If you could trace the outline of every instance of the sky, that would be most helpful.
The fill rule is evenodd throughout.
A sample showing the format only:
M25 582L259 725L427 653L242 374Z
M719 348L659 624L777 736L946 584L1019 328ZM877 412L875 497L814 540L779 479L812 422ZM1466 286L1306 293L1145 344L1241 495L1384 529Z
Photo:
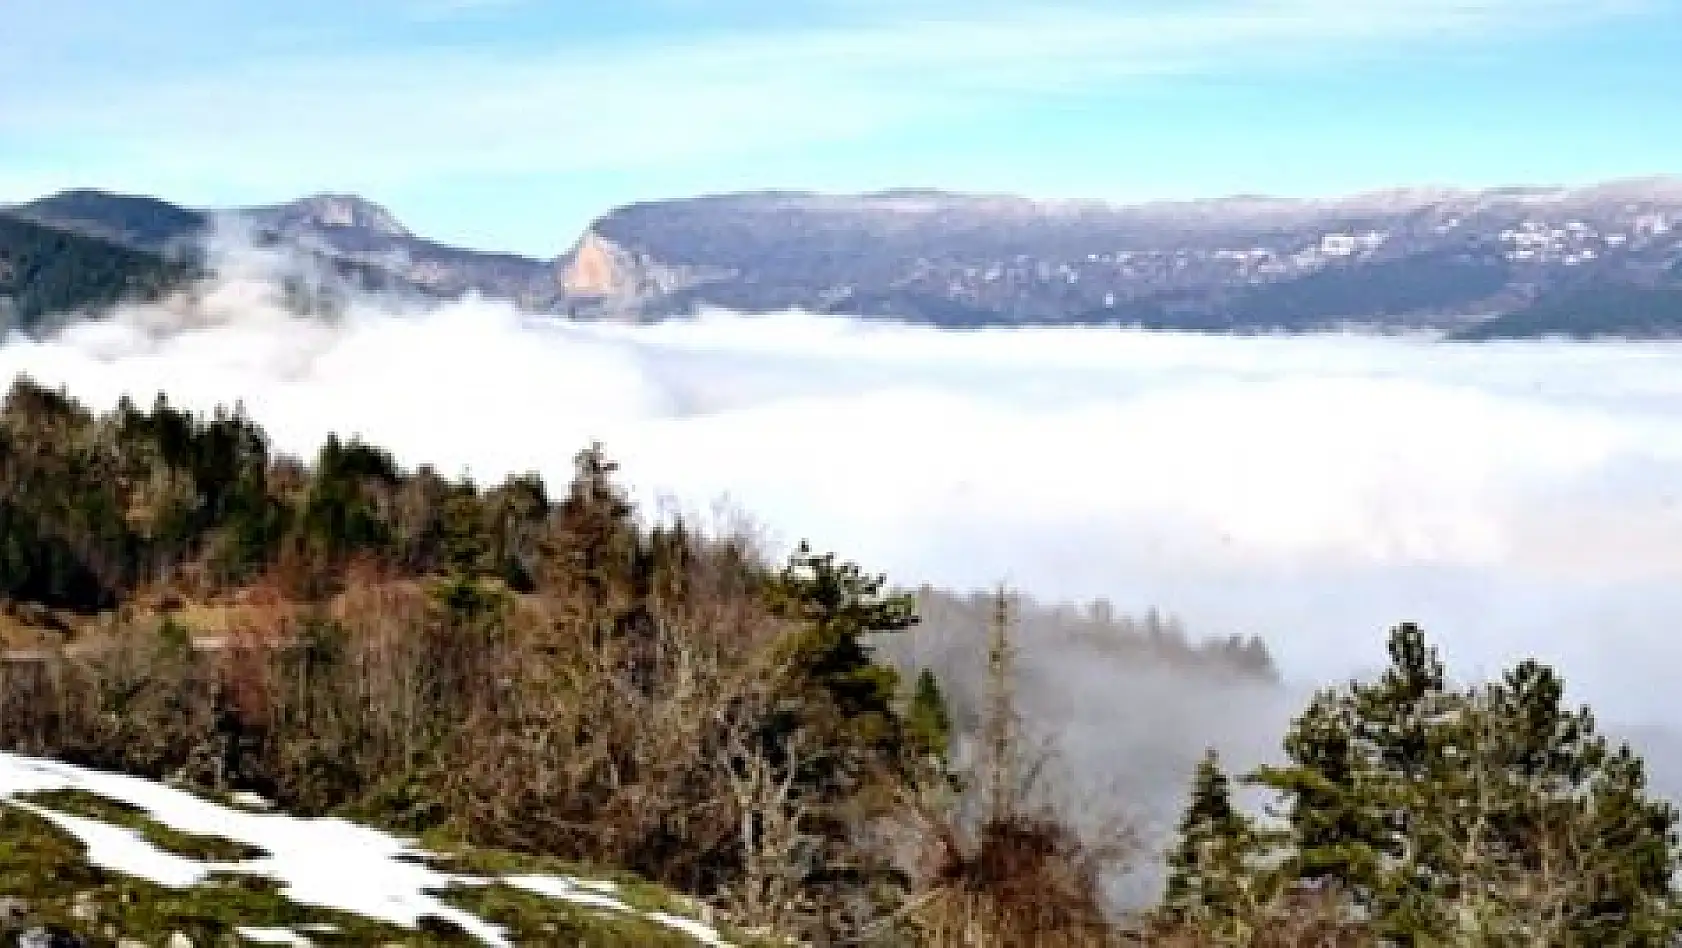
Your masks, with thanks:
M270 202L318 192L356 192L387 205L416 232L464 245L551 257L567 249L592 218L621 203L763 187L847 191L919 186L1125 202L1254 192L1307 197L1411 185L1567 184L1678 171L1682 124L1665 120L1682 96L1682 2L1658 0L628 0L607 4L513 0L294 0L283 5L194 0L58 0L10 5L0 35L0 202L23 200L66 187L103 187L207 206Z

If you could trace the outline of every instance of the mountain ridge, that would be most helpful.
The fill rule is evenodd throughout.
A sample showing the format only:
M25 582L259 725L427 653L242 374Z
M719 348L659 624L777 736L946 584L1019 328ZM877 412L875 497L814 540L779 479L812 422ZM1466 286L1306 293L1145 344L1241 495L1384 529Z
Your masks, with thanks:
M0 212L168 257L182 254L224 217L246 222L263 238L379 272L434 298L482 297L507 300L527 311L591 318L657 320L715 307L757 311L801 310L898 319L955 327L1028 323L1113 324L1207 332L1312 332L1350 328L1436 330L1469 338L1515 333L1675 335L1682 327L1682 251L1682 176L1649 176L1575 187L1397 188L1329 198L1246 195L1126 204L905 187L854 194L796 190L760 190L628 203L596 217L567 251L552 260L452 246L415 234L390 209L355 195L330 192L258 207L195 210L150 197L70 190ZM1605 312L1576 324L1567 310L1585 286L1610 286L1614 298L1654 309L1611 319Z
M1392 190L1334 199L1221 198L1124 206L908 190L851 196L777 190L626 205L597 220L589 231L637 258L706 269L710 276L655 297L569 300L574 313L647 317L709 306L756 310L811 309L960 325L1036 322L1111 323L1206 331L1315 331L1358 325L1455 331L1487 317L1523 311L1591 270L1614 284L1657 279L1670 284L1682 252L1682 178L1619 180L1583 188L1435 189ZM1409 286L1407 273L1422 279L1442 259L1452 262L1448 282ZM1316 283L1338 288L1336 294L1316 294Z

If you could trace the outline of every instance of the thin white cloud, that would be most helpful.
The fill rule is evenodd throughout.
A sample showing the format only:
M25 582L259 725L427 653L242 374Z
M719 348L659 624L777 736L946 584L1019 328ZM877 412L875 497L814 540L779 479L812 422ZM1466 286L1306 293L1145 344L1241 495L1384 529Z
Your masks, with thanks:
M1368 0L1212 0L1174 5L1070 3L960 7L941 2L888 9L873 4L825 18L823 24L730 29L609 44L562 40L549 49L427 47L360 54L265 56L228 70L125 76L121 90L82 79L0 90L0 132L87 142L90 155L75 164L84 176L157 190L201 191L206 180L234 189L296 190L318 186L328 170L342 187L390 187L463 175L647 169L711 158L846 140L1043 101L1045 96L1102 90L1138 77L1335 63L1446 42L1508 37L1517 32L1554 29L1642 8L1637 0L1594 6L1557 0Z

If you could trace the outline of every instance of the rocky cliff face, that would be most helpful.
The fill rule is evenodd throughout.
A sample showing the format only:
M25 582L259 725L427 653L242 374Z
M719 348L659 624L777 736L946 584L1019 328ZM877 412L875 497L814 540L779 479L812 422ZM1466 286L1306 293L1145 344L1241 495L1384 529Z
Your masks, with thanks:
M659 311L662 304L694 288L710 282L729 279L731 272L722 268L667 264L646 253L634 252L592 229L586 232L572 251L556 262L558 296L553 305L577 315L613 318L635 318Z
M571 261L561 267L561 289L570 296L607 298L623 295L641 282L635 270L636 264L627 253L611 242L603 239L592 231L586 233L573 253Z

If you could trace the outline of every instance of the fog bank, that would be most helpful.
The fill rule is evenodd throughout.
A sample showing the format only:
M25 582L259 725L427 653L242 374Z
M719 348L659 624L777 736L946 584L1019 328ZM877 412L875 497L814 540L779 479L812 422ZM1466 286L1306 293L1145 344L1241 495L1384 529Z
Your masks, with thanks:
M842 318L717 313L658 325L581 324L524 316L501 304L471 301L418 312L355 303L331 322L295 317L249 272L193 303L128 308L107 321L74 325L53 341L12 340L0 349L0 374L28 373L104 408L126 393L147 401L158 389L195 408L241 400L284 449L308 454L329 430L366 437L416 461L486 481L529 469L563 480L580 445L601 439L641 501L705 511L726 497L786 542L806 537L904 582L973 589L1003 579L1046 600L1107 597L1128 611L1155 604L1179 613L1195 632L1260 634L1293 681L1338 677L1380 661L1383 630L1402 619L1425 623L1457 670L1488 673L1524 654L1559 663L1578 696L1593 701L1607 720L1666 722L1682 710L1667 684L1682 643L1672 632L1682 617L1682 521L1674 486L1682 482L1682 346L1655 343L1452 346L1414 338L1226 338L1056 327L959 333Z

